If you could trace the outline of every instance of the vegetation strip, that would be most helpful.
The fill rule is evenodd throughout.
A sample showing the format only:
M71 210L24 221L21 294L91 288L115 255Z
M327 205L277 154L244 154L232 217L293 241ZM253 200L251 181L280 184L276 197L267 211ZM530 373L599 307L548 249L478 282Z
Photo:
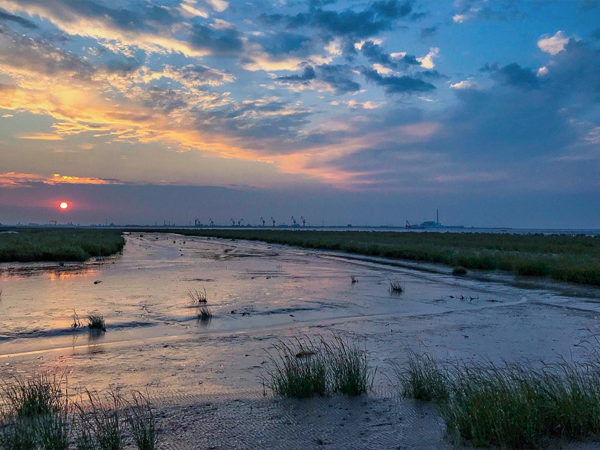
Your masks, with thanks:
M600 436L600 373L597 362L588 364L562 362L554 364L543 364L538 368L525 364L503 362L498 365L488 362L458 362L451 364L439 364L430 355L409 352L408 365L395 367L403 396L423 400L438 402L449 433L457 442L477 447L495 447L515 449L547 447L549 439L581 440Z
M538 235L495 234L491 233L440 233L344 231L262 230L220 229L177 230L176 233L188 236L199 236L234 239L255 240L271 243L318 249L340 251L365 255L445 264L457 268L457 275L464 274L463 270L458 269L500 270L523 276L549 277L558 281L600 286L600 236Z
M76 229L51 230L45 229L24 229L14 233L6 233L0 234L0 262L32 262L55 261L73 261L82 262L94 257L110 256L123 250L125 242L121 232L116 230Z

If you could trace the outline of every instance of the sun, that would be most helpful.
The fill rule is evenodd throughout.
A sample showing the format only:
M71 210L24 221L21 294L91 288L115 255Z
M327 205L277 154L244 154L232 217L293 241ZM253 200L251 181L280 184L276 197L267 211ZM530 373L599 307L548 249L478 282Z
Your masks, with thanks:
M68 209L69 205L67 202L62 202L59 204L59 208L62 210L64 210Z

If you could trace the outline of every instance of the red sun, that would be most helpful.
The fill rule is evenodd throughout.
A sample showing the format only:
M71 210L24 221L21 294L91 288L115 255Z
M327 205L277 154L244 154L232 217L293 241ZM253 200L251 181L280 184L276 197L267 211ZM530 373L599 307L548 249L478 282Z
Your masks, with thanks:
M67 210L69 208L69 204L66 202L62 202L59 204L59 208L62 210Z

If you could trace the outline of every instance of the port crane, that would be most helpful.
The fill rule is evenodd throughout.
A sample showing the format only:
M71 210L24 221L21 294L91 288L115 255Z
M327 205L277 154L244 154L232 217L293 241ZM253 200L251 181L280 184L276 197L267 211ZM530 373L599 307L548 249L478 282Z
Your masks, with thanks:
M214 226L214 222L210 217L209 219L209 223L211 227Z
M276 225L276 220L272 217L271 216L271 220L273 224L273 227L277 226Z
M260 219L260 220L262 223L263 228L265 226L265 222L266 222L264 218L261 216Z
M230 220L231 222L231 226L235 226L235 221L232 217Z
M297 225L297 222L294 216L291 217L291 219L294 227L295 226Z
M195 227L202 226L202 224L200 220L199 221L198 217L195 218L195 224L194 222Z
M242 223L245 221L242 219L241 218L238 222L238 226L242 226Z
M304 217L302 215L301 218L300 218L303 224L303 227L307 226L306 225L306 221Z

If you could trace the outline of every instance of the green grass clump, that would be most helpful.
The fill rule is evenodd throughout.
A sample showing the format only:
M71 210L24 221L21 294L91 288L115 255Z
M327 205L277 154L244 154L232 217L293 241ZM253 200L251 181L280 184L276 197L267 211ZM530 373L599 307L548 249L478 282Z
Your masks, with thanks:
M263 377L263 383L272 390L275 395L291 398L306 398L318 395L324 395L328 394L329 378L327 363L323 347L319 341L313 341L308 338L286 341L280 341L274 345L274 353L269 353L269 361L270 365Z
M64 380L43 374L25 378L16 377L1 386L0 391L2 409L0 413L0 447L4 450L67 450L69 446L70 422L68 417L69 405Z
M274 345L274 352L269 352L269 364L266 370L262 375L263 384L272 390L275 395L291 398L306 398L316 396L323 396L338 392L351 396L357 396L367 392L373 381L374 373L369 366L366 355L355 343L335 333L333 339L328 342L321 337L317 340L312 340L306 337L287 341L280 341Z
M22 229L15 233L0 234L0 262L25 262L48 261L77 261L82 262L94 257L108 256L122 251L125 241L120 231L110 230L97 230L91 229L87 230L75 229L50 230L46 229Z
M331 391L338 392L351 396L357 396L367 392L372 385L374 373L370 368L368 362L366 352L360 348L356 343L347 339L334 332L333 339L329 344L322 340L323 346L325 348L327 360L331 375L330 379L331 387Z
M428 401L443 401L447 399L449 395L449 377L445 370L427 353L417 353L412 351L408 351L408 358L407 367L405 368L395 363L393 368L396 376L400 382L402 395L405 397Z
M500 270L527 277L549 277L558 281L600 286L600 236L546 235L537 234L521 235L516 234L425 232L312 231L290 230L213 230L177 230L181 235L254 240L318 249L341 251L366 255L443 264L453 267L462 267L467 270ZM165 231L159 229L150 231Z
M396 370L401 382L404 396L428 400L437 400L449 434L459 443L477 447L496 447L514 449L545 447L551 439L562 439L577 440L600 436L600 372L597 364L560 363L542 366L539 370L527 364L505 363L498 365L488 362L473 362L442 365L435 362L430 355L410 353L407 369Z
M96 314L92 314L88 316L88 328L90 331L101 332L105 332L106 330L106 326L104 317L101 315Z

